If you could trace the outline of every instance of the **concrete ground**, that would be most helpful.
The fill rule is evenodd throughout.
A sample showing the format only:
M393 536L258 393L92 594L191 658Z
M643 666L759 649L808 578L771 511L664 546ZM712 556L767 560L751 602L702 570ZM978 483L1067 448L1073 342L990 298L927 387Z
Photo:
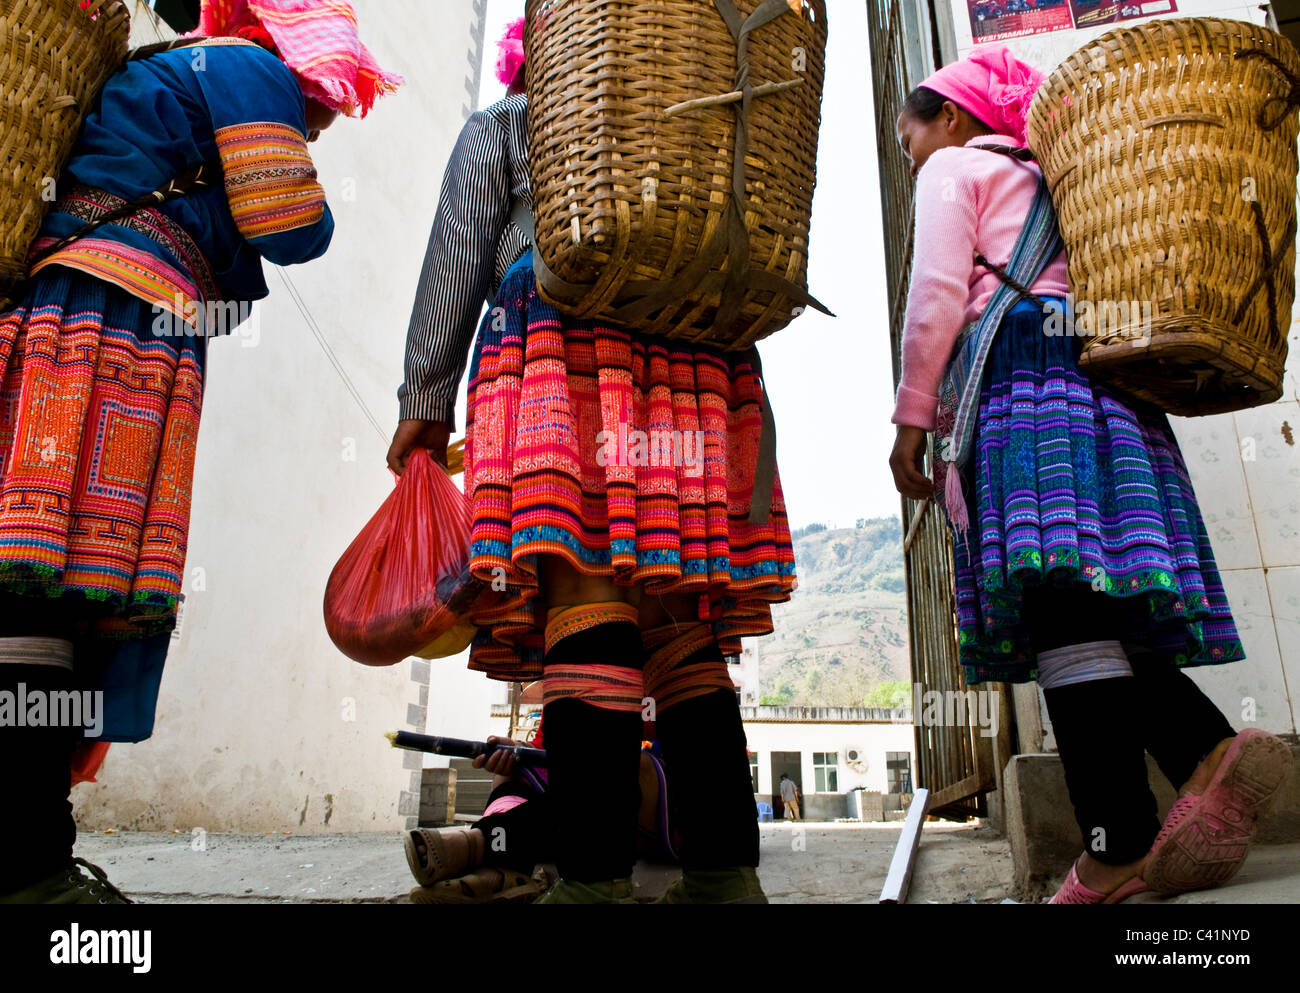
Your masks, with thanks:
M198 837L174 834L128 832L81 835L75 854L105 868L114 883L141 903L405 903L412 885L399 835L260 835L210 834ZM761 825L761 881L772 903L876 903L900 832L900 824L802 823L775 822ZM926 823L909 893L909 903L998 903L1012 897L1012 873L1010 846L987 826ZM1222 888L1163 901L1143 894L1135 902L1219 903L1300 903L1300 845L1260 846L1235 880ZM676 874L672 868L641 864L636 875L642 900L657 894Z
M1258 845L1252 851L1247 861L1234 878L1220 888L1183 894L1170 898L1164 898L1151 894L1142 894L1129 899L1128 903L1221 904L1300 904L1300 843L1273 845Z
M105 868L113 882L142 903L233 902L280 903L339 902L406 902L413 883L406 865L400 835L263 835L211 834L195 837L178 834L129 832L81 834L75 853ZM772 903L876 903L898 839L900 824L802 823L762 823L760 879ZM1000 901L1009 890L1011 875L1009 846L987 828L928 823L913 882L912 902ZM675 868L641 863L635 873L642 900L655 896L678 874Z

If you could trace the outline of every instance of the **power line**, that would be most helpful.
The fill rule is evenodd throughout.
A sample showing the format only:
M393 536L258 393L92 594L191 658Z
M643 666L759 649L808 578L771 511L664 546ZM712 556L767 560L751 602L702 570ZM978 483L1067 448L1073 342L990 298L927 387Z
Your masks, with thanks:
M330 363L335 370L347 391L382 441L387 441L388 437L375 416L371 411L309 310L296 287L283 267L275 266L299 312Z

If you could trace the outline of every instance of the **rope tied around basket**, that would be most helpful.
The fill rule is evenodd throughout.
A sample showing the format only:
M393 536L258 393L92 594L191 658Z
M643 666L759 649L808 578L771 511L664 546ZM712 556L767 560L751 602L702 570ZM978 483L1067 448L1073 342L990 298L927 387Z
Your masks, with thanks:
M1241 322L1260 289L1266 287L1266 296L1269 318L1269 329L1272 345L1282 340L1277 303L1277 271L1289 245L1296 233L1296 220L1291 219L1277 249L1273 249L1262 207L1257 200L1251 200L1251 207L1261 250L1261 270L1248 289L1234 317L1234 322ZM1300 77L1289 69L1274 53L1259 47L1240 49L1232 54L1235 59L1256 58L1266 60L1286 81L1290 90L1284 95L1276 95L1269 98L1260 106L1255 119L1261 130L1272 131L1281 126L1300 104Z
M1004 283L1016 291L1021 299L1028 299L1038 304L1045 314L1048 308L1047 303L1028 288L1010 276L1006 269L989 260L976 249L973 254L974 263L990 270ZM1037 155L1027 147L1021 147L998 144L970 145L970 147L1005 155L1021 162L1030 163L1037 163Z
M983 254L976 250L973 254L973 261L978 265L988 269L992 272L1004 283L1017 292L1020 298L1030 300L1038 304L1046 313L1047 307L1045 301L1010 275L1005 268L987 259Z
M1249 287L1234 317L1234 323L1241 323L1261 287L1267 286L1266 298L1269 317L1270 345L1274 345L1282 339L1277 302L1277 281L1280 265L1286 254L1286 249L1296 235L1297 223L1293 216L1276 250L1271 245L1263 210L1258 201L1252 200L1251 204L1262 255L1260 272Z
M693 292L707 277L726 252L728 263L712 330L724 329L734 322L741 308L745 288L757 288L781 294L833 317L828 308L801 287L773 273L763 271L749 272L750 242L744 219L744 206L747 200L745 160L749 149L749 117L752 100L801 85L802 79L750 86L749 35L782 15L794 13L787 0L763 0L748 17L743 17L732 0L712 0L737 44L737 67L732 93L685 102L666 109L665 118L693 109L727 103L732 105L736 116L736 131L733 154L732 193L723 211L723 219L696 258L669 280L625 284L625 290L640 293L640 298L614 311L614 319L624 321L639 320Z
M1271 64L1286 80L1290 88L1288 94L1271 97L1262 104L1256 116L1256 123L1263 130L1274 130L1282 124L1290 113L1300 105L1300 78L1289 69L1270 51L1257 47L1238 50L1233 55L1234 59L1253 58L1261 58ZM1272 105L1279 108L1275 114L1270 115L1269 109Z

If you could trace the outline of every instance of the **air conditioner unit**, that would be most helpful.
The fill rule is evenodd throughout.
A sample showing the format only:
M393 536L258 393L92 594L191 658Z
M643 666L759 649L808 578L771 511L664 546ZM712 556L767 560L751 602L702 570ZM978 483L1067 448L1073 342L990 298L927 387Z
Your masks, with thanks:
M869 765L865 751L861 746L853 745L845 745L841 751L841 757L848 768L858 773L863 774L867 772Z

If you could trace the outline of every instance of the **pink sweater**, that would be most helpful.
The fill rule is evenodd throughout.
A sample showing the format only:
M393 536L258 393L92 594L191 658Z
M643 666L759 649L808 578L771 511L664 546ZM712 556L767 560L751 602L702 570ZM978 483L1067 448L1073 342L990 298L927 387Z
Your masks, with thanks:
M969 144L1023 144L1005 135L984 135L961 147L944 148L933 153L919 172L915 192L915 229L913 262L902 344L902 372L892 422L932 430L935 426L939 385L959 331L983 312L1000 281L992 271L974 265L973 254L977 250L998 266L1005 266L1031 206L1039 176L1038 167L1001 154L970 148ZM1062 251L1030 288L1036 295L1064 297L1068 291L1066 256Z

